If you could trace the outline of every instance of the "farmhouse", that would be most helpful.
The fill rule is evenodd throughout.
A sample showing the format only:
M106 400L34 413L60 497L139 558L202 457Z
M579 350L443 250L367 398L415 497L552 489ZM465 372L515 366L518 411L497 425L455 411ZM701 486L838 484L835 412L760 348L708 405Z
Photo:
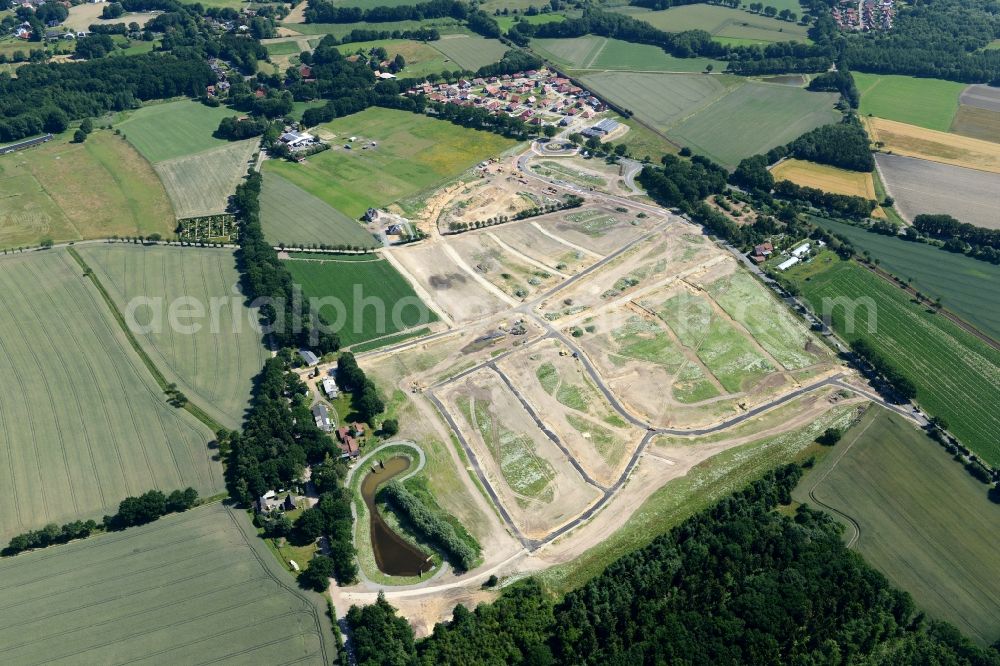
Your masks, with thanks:
M328 377L322 380L322 385L324 393L330 398L332 399L337 397L339 392L335 380L329 377Z
M315 137L307 132L288 131L281 135L279 140L293 150L307 146L315 141Z
M330 432L333 428L332 423L329 416L329 412L326 406L322 404L317 404L311 410L315 420L316 426L325 432Z

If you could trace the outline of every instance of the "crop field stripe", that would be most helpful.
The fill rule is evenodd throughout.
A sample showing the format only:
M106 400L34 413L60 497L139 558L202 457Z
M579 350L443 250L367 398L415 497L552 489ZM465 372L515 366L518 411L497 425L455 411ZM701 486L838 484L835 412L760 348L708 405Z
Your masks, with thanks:
M992 465L1000 462L1000 455L993 434L1000 431L1000 415L990 408L998 394L996 378L1000 373L1000 356L988 346L946 319L928 315L921 318L900 291L855 265L839 264L801 286L814 305L820 298L864 294L875 299L879 331L874 336L860 335L847 337L870 337L877 347L906 372L918 387L918 401L930 411L948 419L951 430ZM865 312L863 321L858 315L855 325L867 326L869 313Z
M88 456L102 506L107 506L108 502L101 483L93 447L93 443L88 428L81 428L87 446ZM75 336L70 336L79 358L84 359L86 363L86 367L92 381L92 386L99 386L93 366L90 360L80 344L80 340ZM80 401L81 392L74 390L70 392L74 397L80 414L87 413ZM109 423L107 404L102 394L101 400L105 421ZM54 312L60 310L52 298L51 294L46 294L47 299ZM38 274L33 265L29 263L29 270L33 271L40 284L44 278ZM74 507L79 514L79 508L76 502L74 492ZM50 338L48 340L50 346L54 351L55 347ZM79 310L79 303L74 303L75 307ZM67 470L72 469L67 462ZM82 390L86 391L87 387L83 385ZM71 375L72 380L76 380L75 376ZM65 459L65 445L63 451ZM71 484L71 491L75 484Z

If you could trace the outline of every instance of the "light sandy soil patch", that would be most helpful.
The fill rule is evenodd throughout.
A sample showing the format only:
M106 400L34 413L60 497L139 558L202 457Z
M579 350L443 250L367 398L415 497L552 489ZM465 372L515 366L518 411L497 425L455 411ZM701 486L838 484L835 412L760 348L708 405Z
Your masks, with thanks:
M691 279L700 272L726 259L726 255L712 246L702 237L691 233L690 226L677 224L668 226L633 246L576 283L558 292L538 306L537 311L551 321L567 322L580 317L592 310L633 297L637 294L663 283L683 278Z
M442 393L441 398L461 428L466 439L477 455L480 464L517 527L529 538L541 538L573 519L599 498L601 494L597 488L587 484L554 443L541 432L515 396L506 386L497 373L489 369L482 369L450 385Z
M102 3L98 4L91 4L87 3L74 6L69 8L69 14L63 25L75 32L88 31L90 25L96 24L101 25L127 24L134 22L143 27L157 14L147 12L141 13L127 13L118 18L105 20L100 18L103 10L107 5Z
M935 131L907 124L873 117L863 119L873 142L881 142L883 152L934 161L961 167L1000 173L1000 144L946 132Z
M504 359L498 365L547 426L555 432L560 440L593 479L605 486L611 486L621 474L629 458L639 444L644 433L624 420L611 406L590 379L580 360L574 359L562 343L552 340L544 340Z
M574 274L596 262L597 258L561 243L554 238L543 233L529 221L521 221L490 229L490 232L511 248L563 274Z
M611 165L595 159L586 159L576 156L540 156L530 160L529 167L533 173L555 180L565 181L588 189L601 191L620 196L628 196L634 193L624 185L623 167L619 165Z
M446 251L443 242L431 244L419 244L401 247L389 251L403 268L408 279L417 283L452 320L462 323L490 317L505 308L507 304L479 284L473 275L456 264Z
M528 297L544 291L556 284L561 279L554 271L535 265L505 248L487 233L480 231L450 237L447 241L463 258L466 264L503 292L519 300L524 300Z
M522 184L511 177L500 174L486 176L461 185L449 188L450 200L444 206L438 218L438 227L443 232L447 232L453 224L471 224L504 218L512 219L520 212L541 204L557 203L557 199L549 196L540 196L530 191ZM491 165L493 169L504 168L499 165Z
M586 206L535 218L535 222L544 229L570 242L602 255L607 255L650 230L658 222L663 221L662 217L637 217L640 211L627 207L625 211L603 206Z

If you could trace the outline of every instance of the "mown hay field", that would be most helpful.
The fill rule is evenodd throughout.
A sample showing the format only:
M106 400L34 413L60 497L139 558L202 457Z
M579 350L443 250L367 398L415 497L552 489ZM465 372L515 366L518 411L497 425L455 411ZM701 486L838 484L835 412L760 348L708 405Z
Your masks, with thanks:
M506 33L517 22L524 21L533 25L539 25L548 23L561 22L566 20L566 15L555 13L548 13L531 15L523 14L518 15L498 16L492 17L496 20L502 31ZM510 8L509 3L504 2L506 8Z
M895 200L895 206L909 220L922 213L947 213L964 222L990 228L1000 228L1000 217L996 214L1000 203L1000 173L966 168L938 162L891 154L876 153L875 158L883 181Z
M438 40L429 43L446 57L446 68L453 70L457 68L474 71L482 67L499 61L509 48L498 40L485 38L477 35L457 34L445 34Z
M276 161L267 168L356 220L370 207L381 207L448 181L483 160L513 147L517 142L492 133L464 128L445 121L398 110L372 108L319 126L319 130L336 136L331 141L335 147L311 157L303 164ZM353 135L359 139L353 150L346 150L339 145ZM379 145L373 149L362 150L362 145L373 140Z
M834 107L837 100L837 94L812 92L790 86L748 82L669 130L666 135L674 142L691 148L693 152L704 155L730 168L734 168L741 159L789 142L806 132L822 125L838 122L841 115Z
M172 489L191 486L206 496L222 490L221 465L213 460L207 444L215 435L187 412L168 405L165 396L125 337L97 290L82 276L83 270L64 249L0 258L0 284L7 314L0 326L0 383L6 390L0 393L0 485L7 490L7 500L0 505L0 540L50 522L61 523L80 518L97 518L115 511L121 499L153 488Z
M941 297L944 307L995 339L1000 341L1000 289L984 289L983 285L1000 284L1000 266L920 243L907 242L901 239L871 232L843 223L813 216L812 221L832 232L846 236L857 249L869 251L880 260L881 268L903 279L913 278L912 286L932 298Z
M625 41L592 35L563 39L536 39L531 42L532 50L560 65L574 70L614 70L684 72L702 72L710 63L716 71L723 71L727 63L706 58L676 58L657 46L630 43Z
M437 317L418 297L411 286L389 262L373 255L369 260L337 260L291 259L284 262L295 283L300 284L306 298L333 299L342 306L323 307L321 311L330 325L336 327L343 346L347 346L396 333L404 329L436 321Z
M926 129L913 125L880 118L865 118L864 123L872 141L881 143L881 150L894 154L929 160L966 168L1000 173L1000 143L982 140L950 133Z
M239 429L250 398L252 383L268 356L257 323L257 313L246 307L238 287L240 279L233 250L144 246L116 243L80 246L77 250L126 317L150 331L134 331L159 370L214 419L230 428ZM180 308L182 298L193 299L203 310L204 318L176 317L181 326L199 326L196 331L170 325L170 307ZM129 318L129 304L136 298L153 299L150 306L137 305Z
M863 116L873 115L882 118L911 124L933 130L948 131L959 105L959 97L967 85L960 83L936 79L903 76L854 73L855 82L861 95L859 111Z
M249 168L251 159L258 146L257 138L232 143L210 150L157 163L154 167L167 191L177 218L195 217L226 212L229 198Z
M900 416L874 407L805 478L793 493L793 498L817 508L831 507L851 517L861 528L855 549L895 585L911 593L916 604L933 618L954 624L966 635L982 645L991 644L1000 633L1000 579L995 574L1000 568L1000 556L991 537L1000 521L1000 506L987 501L986 486L975 480L934 441ZM848 523L845 537L852 538L857 530Z
M45 237L60 242L125 235L167 234L173 232L174 220L167 194L148 163L128 143L109 133L99 130L92 133L84 144L71 143L61 137L43 145L0 157L0 248L34 245Z
M877 200L872 174L842 169L826 165L791 158L783 161L771 169L772 174L776 180L787 180L801 186L817 188L826 192L860 197L871 200ZM885 218L885 212L878 207L873 212L873 217Z
M1000 352L945 318L911 302L906 293L856 263L841 261L832 252L823 252L809 263L791 268L785 274L795 282L818 314L827 311L839 336L848 341L862 338L904 373L917 387L917 402L932 415L940 416L948 422L950 430L967 446L992 465L1000 465L1000 443L995 436L1000 430L1000 412L995 408L1000 402Z
M820 189L826 192L862 197L868 199L876 199L872 173L863 173L796 159L786 159L771 169L772 174L776 180L787 180L799 185Z
M655 27L668 32L681 32L689 30L705 30L715 37L736 39L743 43L779 42L788 41L809 42L806 26L718 5L694 4L653 11L632 7L622 8L617 10L649 23ZM802 13L801 6L789 7L798 14Z
M155 164L166 160L196 153L228 144L226 140L212 137L222 119L239 114L223 106L212 108L193 100L184 100L147 105L131 113L116 126L146 159Z
M318 244L355 246L369 248L377 246L373 236L365 230L357 220L351 219L336 209L277 174L271 168L276 162L269 161L265 163L260 201L262 226L266 237L271 244L303 247Z
M327 664L333 660L330 629L320 597L300 591L254 533L245 514L236 515L219 502L165 517L150 524L21 555L0 562L0 590L0 660L11 665L57 661L94 664L145 661L160 663L272 663Z

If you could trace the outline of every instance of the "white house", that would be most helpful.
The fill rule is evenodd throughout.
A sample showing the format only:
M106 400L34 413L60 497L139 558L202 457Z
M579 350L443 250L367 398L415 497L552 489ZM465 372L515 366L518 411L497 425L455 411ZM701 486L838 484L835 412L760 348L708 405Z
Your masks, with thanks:
M329 398L333 399L338 396L338 388L334 379L327 377L322 380L322 386L324 391Z
M800 259L809 252L811 247L810 243L804 243L791 251L791 255L796 258Z

